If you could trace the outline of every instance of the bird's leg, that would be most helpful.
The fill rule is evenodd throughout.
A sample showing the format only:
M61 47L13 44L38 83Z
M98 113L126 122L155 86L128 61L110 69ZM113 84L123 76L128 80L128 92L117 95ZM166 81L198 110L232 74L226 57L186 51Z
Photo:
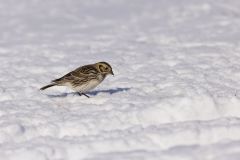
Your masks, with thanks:
M83 95L87 97L88 98L90 98L87 94L83 93L77 92L79 96L82 96Z
M81 94L85 96L88 98L90 98L87 94L83 93Z

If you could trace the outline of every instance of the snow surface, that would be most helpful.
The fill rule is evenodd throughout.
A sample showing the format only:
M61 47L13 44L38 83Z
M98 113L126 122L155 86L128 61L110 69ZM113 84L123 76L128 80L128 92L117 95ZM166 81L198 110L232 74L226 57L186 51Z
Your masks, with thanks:
M240 9L240 0L234 0L84 0L0 0L0 76L0 160L136 160L240 160ZM91 99L77 96L71 91L63 87L56 87L42 92L38 89L55 79L80 66L99 61L107 61L112 65L115 76L110 76L96 89L90 93Z

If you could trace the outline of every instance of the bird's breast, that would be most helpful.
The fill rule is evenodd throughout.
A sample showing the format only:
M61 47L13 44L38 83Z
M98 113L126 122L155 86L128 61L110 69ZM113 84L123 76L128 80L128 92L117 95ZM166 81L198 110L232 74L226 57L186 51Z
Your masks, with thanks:
M98 86L101 82L97 80L92 80L88 82L78 86L74 87L73 89L78 92L84 93L89 91L93 89Z
M105 79L106 75L100 74L98 74L97 79L101 82Z

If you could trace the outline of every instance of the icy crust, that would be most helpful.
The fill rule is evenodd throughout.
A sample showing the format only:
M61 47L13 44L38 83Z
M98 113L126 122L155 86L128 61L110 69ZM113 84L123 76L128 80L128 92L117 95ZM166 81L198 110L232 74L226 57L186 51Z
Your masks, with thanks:
M220 158L220 155L229 157L225 155L239 155L239 149L240 128L239 130L240 120L237 118L227 118L223 119L220 119L202 122L198 121L174 123L161 125L155 125L144 127L137 125L127 129L120 129L112 131L103 131L100 133L92 135L91 134L79 136L66 136L61 138L55 135L39 136L30 139L30 141L26 140L16 143L14 146L10 143L4 143L0 152L4 156L10 159L23 158L30 159L37 155L39 159L48 159L47 157L54 159L62 158L69 159L99 159L97 158L104 159L119 159L123 157L131 159L142 159L173 158L193 158L206 159L210 157L214 159ZM14 126L8 125L12 129L21 128L21 126L16 125ZM20 137L27 133L21 131L16 136ZM29 129L29 131L35 129ZM66 130L67 133L70 130ZM153 156L158 155L159 157Z
M31 0L0 0L0 28L1 32L0 43L0 160L114 160L122 159L131 160L182 160L238 160L240 156L240 61L239 28L240 2L232 0L227 2L223 0L216 1L212 0L170 0L149 1L141 0L94 0L90 1L68 0L53 0L49 1ZM109 77L96 89L88 93L92 98L80 97L64 87L55 87L43 92L39 91L40 87L76 68L81 65L94 63L100 61L106 61L112 65L115 76Z

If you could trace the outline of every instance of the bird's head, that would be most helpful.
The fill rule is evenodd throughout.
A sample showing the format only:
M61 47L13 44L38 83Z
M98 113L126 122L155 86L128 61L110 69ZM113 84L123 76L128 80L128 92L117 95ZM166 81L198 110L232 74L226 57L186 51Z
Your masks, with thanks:
M112 72L112 67L106 62L99 62L95 64L98 71L102 74L108 75L109 74L114 75L113 70Z

